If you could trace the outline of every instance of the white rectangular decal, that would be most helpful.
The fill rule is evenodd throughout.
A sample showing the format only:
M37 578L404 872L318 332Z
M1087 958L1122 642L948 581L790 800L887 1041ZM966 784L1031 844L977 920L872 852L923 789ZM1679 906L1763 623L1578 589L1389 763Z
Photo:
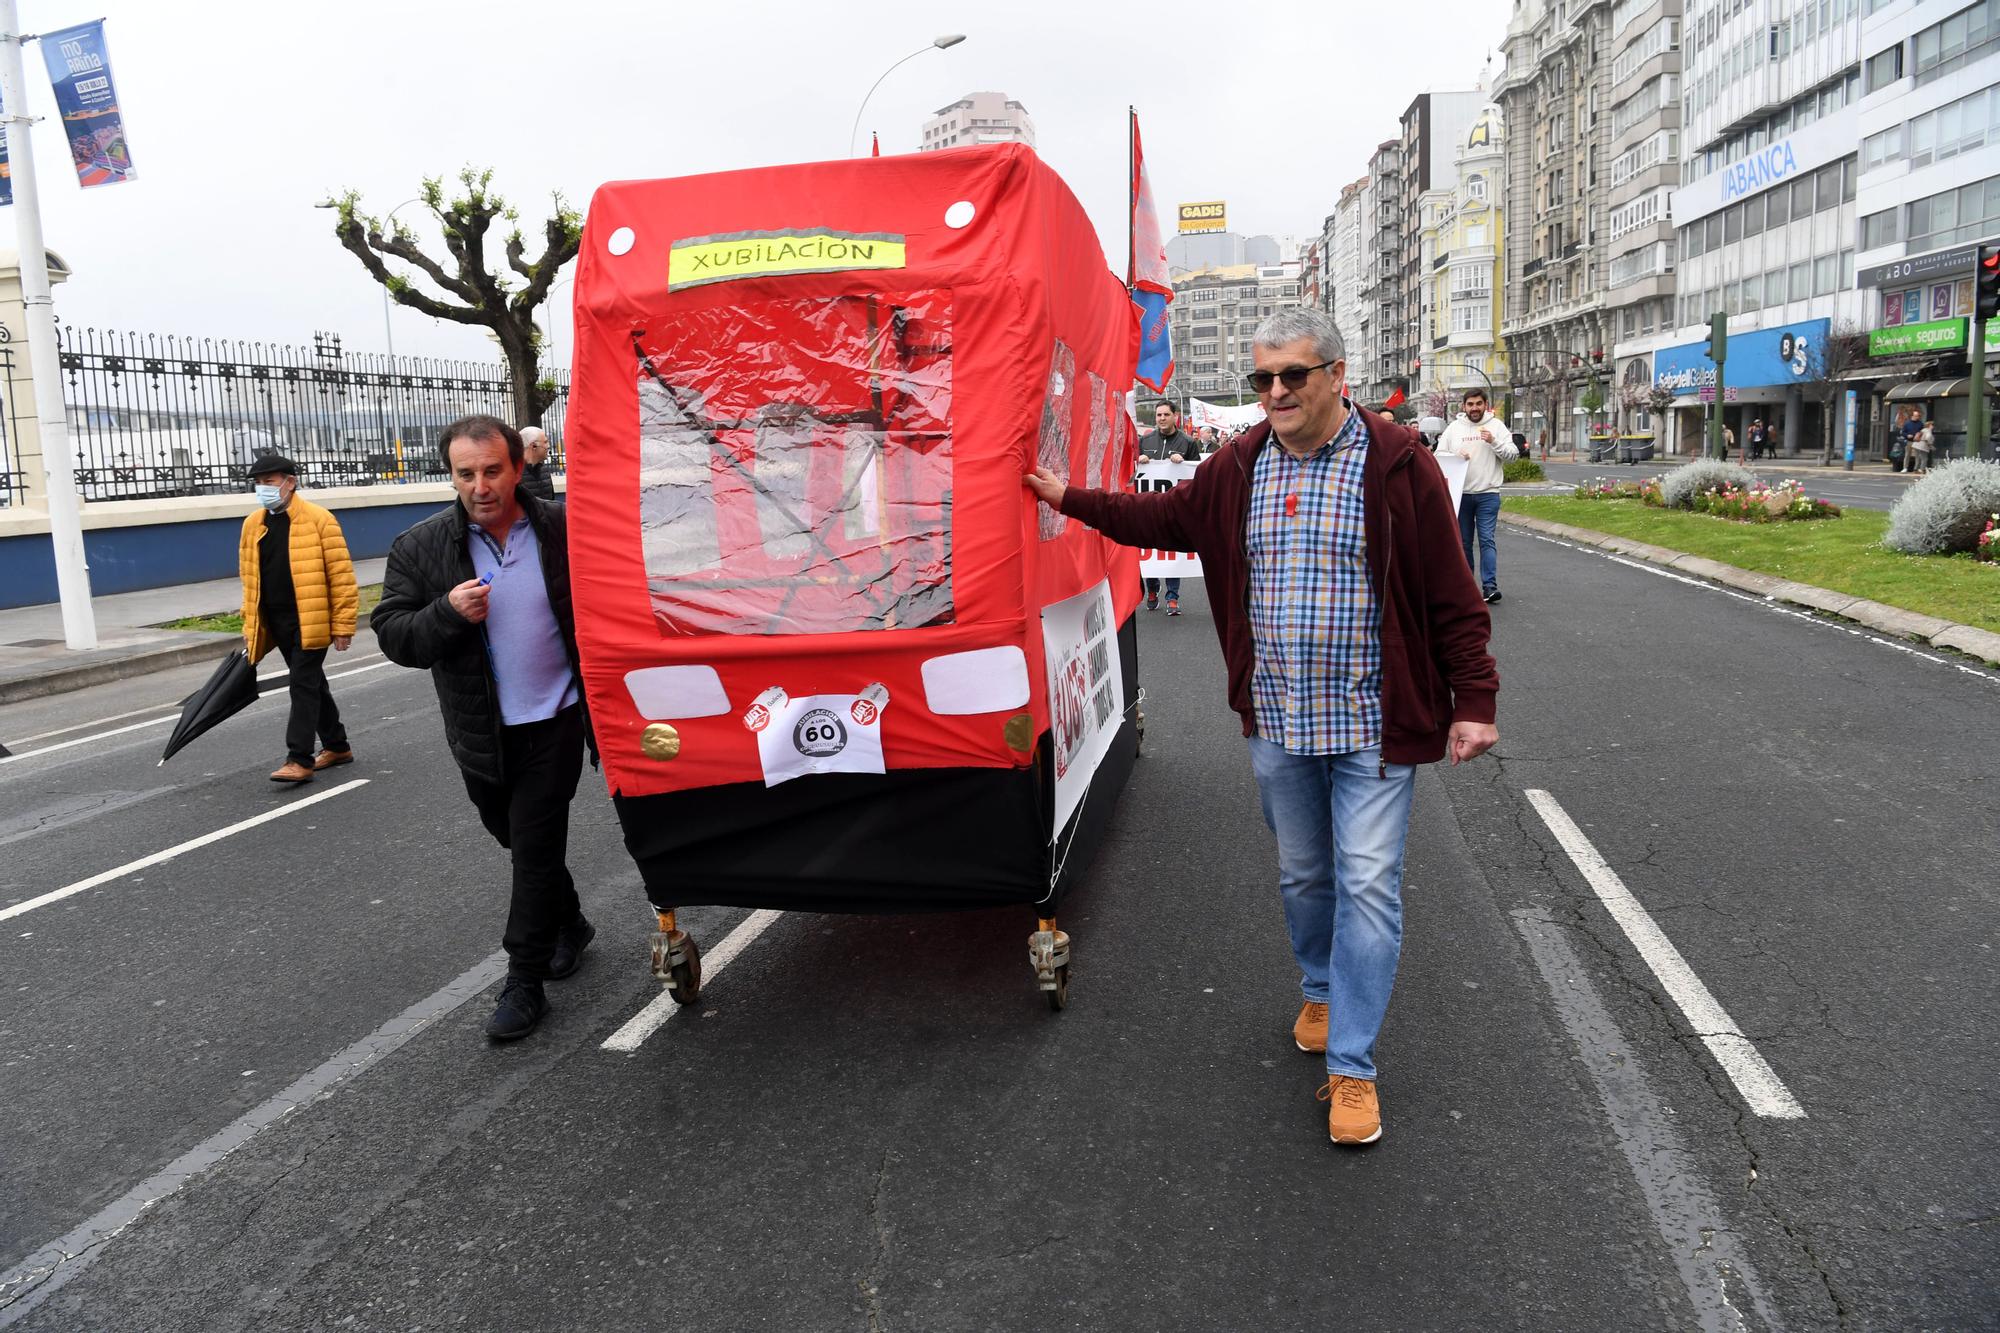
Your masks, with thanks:
M1144 578L1203 578L1203 571L1199 558L1191 553L1140 548L1140 575ZM1163 460L1140 460L1135 487L1140 492L1164 491L1185 482L1194 475L1196 464L1187 462L1179 463Z
M1112 599L1108 581L1102 581L1083 593L1043 608L1042 620L1056 782L1055 832L1059 833L1080 804L1094 774L1109 751L1126 708Z
M879 685L859 694L817 695L794 699L775 689L766 692L745 716L745 725L757 735L759 757L767 787L812 773L883 773L885 769L881 737L881 714L889 699Z

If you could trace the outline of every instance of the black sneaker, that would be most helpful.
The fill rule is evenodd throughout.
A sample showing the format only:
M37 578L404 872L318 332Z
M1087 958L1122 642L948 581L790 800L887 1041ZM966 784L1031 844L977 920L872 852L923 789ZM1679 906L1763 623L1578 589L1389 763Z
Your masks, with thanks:
M1148 593L1146 600L1147 609L1150 611L1158 609L1159 599L1157 593Z
M505 981L494 1012L485 1027L486 1036L495 1041L511 1041L525 1036L533 1031L550 1009L541 981L510 976Z
M1496 586L1485 590L1483 594L1483 599L1487 604L1495 603L1502 600L1502 594Z
M549 963L551 979L563 979L574 973L580 964L582 954L594 938L596 929L580 914L575 921L561 932Z

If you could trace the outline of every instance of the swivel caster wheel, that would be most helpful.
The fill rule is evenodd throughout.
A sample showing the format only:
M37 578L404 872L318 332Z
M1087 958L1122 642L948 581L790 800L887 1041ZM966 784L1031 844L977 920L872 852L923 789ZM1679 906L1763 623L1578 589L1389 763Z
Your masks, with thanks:
M1044 989L1043 993L1052 1011L1062 1011L1067 1006L1067 985L1069 977L1069 966L1065 964L1054 970L1054 988Z
M664 984L680 1005L692 1005L698 1001L701 981L700 951L692 936L677 928L673 910L656 910L659 926L650 941L652 975Z
M1030 964L1036 975L1037 987L1045 995L1052 1010L1060 1011L1066 1007L1070 957L1070 939L1067 933L1057 929L1054 918L1040 918L1038 922L1039 929L1032 934L1030 940Z
M677 1003L684 1006L693 1005L699 1000L702 975L699 949L692 937L686 937L683 960L672 966L667 988Z

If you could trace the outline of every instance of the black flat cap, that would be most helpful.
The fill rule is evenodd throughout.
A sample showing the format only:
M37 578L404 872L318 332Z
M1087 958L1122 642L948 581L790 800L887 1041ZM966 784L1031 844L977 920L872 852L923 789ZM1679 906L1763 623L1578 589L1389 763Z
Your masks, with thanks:
M273 453L259 456L252 461L248 468L248 472L251 477L273 474L282 474L297 477L298 471L295 463L287 457Z

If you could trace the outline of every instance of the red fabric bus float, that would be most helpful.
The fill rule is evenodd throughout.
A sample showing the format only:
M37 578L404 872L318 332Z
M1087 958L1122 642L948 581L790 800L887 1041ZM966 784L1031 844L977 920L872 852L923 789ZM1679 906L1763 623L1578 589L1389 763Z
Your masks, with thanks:
M1135 437L1125 406L1139 340L1135 306L1109 269L1085 213L1059 177L1025 146L999 146L604 185L590 206L575 285L576 344L567 440L573 583L587 699L623 832L659 918L653 967L684 1004L700 991L699 949L674 922L675 907L708 904L839 913L1034 906L1031 963L1055 1008L1066 1001L1068 938L1055 924L1057 902L1089 862L1139 747L1135 553L1035 504L1020 479L1037 461L1087 486L1124 486L1133 472Z

